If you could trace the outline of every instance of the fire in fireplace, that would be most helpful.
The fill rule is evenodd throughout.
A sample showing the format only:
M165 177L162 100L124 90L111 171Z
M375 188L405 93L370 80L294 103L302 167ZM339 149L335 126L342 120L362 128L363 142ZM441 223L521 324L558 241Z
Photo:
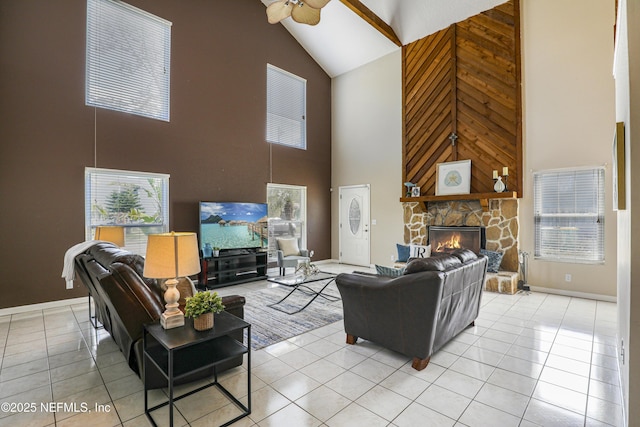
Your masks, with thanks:
M485 248L486 238L484 232L484 227L448 226L429 226L429 241L432 252L447 252L459 248L467 248L479 254L481 248Z

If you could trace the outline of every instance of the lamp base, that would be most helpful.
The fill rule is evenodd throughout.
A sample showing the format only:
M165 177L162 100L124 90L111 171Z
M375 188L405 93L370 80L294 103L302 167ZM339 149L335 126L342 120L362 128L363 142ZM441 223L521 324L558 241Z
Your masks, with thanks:
M183 313L179 311L176 313L171 313L163 312L160 318L160 322L161 326L165 329L170 329L178 327L184 326L185 322Z

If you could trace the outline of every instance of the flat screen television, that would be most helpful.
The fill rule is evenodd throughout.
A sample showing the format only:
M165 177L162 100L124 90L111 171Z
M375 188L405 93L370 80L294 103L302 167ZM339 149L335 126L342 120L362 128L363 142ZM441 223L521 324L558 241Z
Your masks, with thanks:
M204 248L207 243L213 248L218 248L222 250L243 249L253 249L267 247L268 231L267 225L268 212L266 203L211 202L203 202L199 204L200 226L200 249Z

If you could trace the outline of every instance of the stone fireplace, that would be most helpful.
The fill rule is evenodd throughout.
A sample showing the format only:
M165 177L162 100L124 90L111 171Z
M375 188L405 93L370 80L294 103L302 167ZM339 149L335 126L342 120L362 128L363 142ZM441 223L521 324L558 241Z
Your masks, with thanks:
M470 227L484 227L486 241L485 245L487 250L498 251L504 254L501 266L501 272L493 275L489 275L486 284L486 289L500 292L511 293L517 292L517 285L519 268L518 253L519 248L518 243L519 224L518 219L518 199L490 199L485 210L481 205L479 200L442 201L428 202L404 202L404 240L406 244L415 244L426 245L429 240L428 235L431 226L441 226L465 228ZM432 244L432 251L436 251Z

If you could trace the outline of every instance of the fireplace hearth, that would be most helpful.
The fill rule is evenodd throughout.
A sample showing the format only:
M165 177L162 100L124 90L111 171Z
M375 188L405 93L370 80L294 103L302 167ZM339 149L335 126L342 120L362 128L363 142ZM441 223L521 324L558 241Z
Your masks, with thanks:
M485 248L486 240L484 227L454 226L429 226L429 241L432 253L445 253L460 248L466 248L478 253Z

